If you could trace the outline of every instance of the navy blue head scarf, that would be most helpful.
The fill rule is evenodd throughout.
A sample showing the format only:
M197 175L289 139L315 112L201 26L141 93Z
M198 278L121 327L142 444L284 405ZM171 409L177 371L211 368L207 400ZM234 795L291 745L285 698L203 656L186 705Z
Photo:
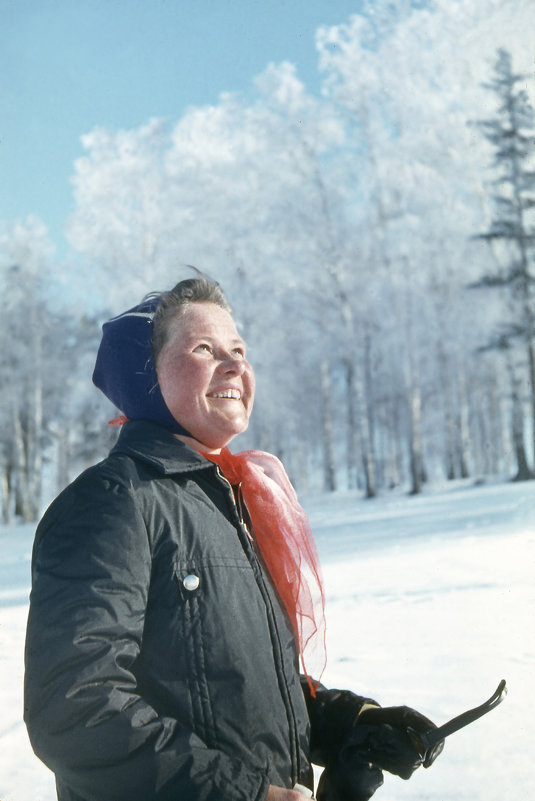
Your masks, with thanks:
M155 296L145 300L137 306L115 317L104 323L102 339L99 348L93 375L93 382L129 420L148 420L158 423L174 433L191 436L174 418L166 405L159 386L153 357L152 344L153 319L159 298Z

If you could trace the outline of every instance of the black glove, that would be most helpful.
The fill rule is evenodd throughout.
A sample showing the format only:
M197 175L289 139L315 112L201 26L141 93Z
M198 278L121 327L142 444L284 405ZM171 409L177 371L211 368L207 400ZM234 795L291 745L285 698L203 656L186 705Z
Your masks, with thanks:
M365 758L384 769L405 779L409 779L415 769L422 765L422 759L407 729L412 729L418 732L425 732L437 727L429 719L407 706L381 708L377 707L369 708L363 711L350 736L357 742ZM434 750L433 761L443 749L443 742Z
M407 780L422 763L422 758L408 731L425 732L436 727L429 719L407 706L382 708L378 707L367 708L359 715L358 720L344 738L342 746L335 757L330 759L320 779L317 795L318 801L367 801L383 782L382 770L386 770ZM443 750L443 742L434 749L433 760Z
M343 746L338 755L327 766L322 774L318 785L316 797L318 801L367 801L383 783L383 774L380 768L370 763L359 748L358 744L350 743L346 746Z

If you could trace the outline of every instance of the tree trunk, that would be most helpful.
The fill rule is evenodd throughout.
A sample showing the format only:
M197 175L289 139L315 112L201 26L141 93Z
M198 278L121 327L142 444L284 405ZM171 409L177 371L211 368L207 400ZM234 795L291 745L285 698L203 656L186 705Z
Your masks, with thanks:
M388 485L391 490L401 485L402 478L403 467L402 460L403 442L400 431L400 416L399 403L395 397L391 400L392 411L390 417L389 434L389 453L388 460L389 464L388 473Z
M294 449L296 465L296 474L298 487L300 492L305 493L308 491L308 469L306 448L303 445L303 440L299 437Z
M503 467L505 447L505 434L506 428L504 421L503 400L500 393L498 392L496 383L493 381L487 390L488 406L488 432L487 437L483 444L488 460L488 473L491 475L497 475L503 471Z
M344 363L346 378L346 402L347 424L346 457L347 485L350 488L359 486L359 477L357 469L357 454L359 453L360 447L357 424L357 417L355 409L354 378L353 379L354 370L352 361L350 357L344 359Z
M523 431L523 427L520 413L513 411L513 439L515 454L517 465L517 471L513 481L525 481L533 478L528 463L525 449Z
M29 411L29 420L27 428L27 474L26 481L28 497L28 510L30 517L30 521L36 520L39 514L41 502L42 464L42 456L41 439L43 420L42 389L42 383L40 375L36 372L34 379L31 407ZM40 360L40 349L38 342L35 357Z
M410 303L406 322L407 332L405 347L404 364L405 383L409 417L409 458L411 481L411 494L419 494L425 479L423 462L422 427L422 405L419 372L413 349L412 324L412 311Z
M372 446L371 435L363 382L351 358L348 354L344 361L346 368L348 401L348 411L351 426L350 431L355 432L358 439L358 449L361 455L365 486L365 494L368 499L376 496L376 475L375 456ZM356 422L354 417L356 413Z
M464 366L459 365L459 360L457 360L457 371L459 391L458 395L459 399L459 465L461 478L468 478L470 474L469 469L470 447L470 438L468 414L468 396Z
M372 340L370 334L366 333L364 340L364 373L365 383L363 395L363 400L366 426L365 433L365 440L367 443L367 463L365 467L365 472L367 479L367 497L375 497L377 488L377 472L375 440L375 420L374 397L374 388L372 362L371 356L372 348Z
M28 469L26 445L23 426L21 419L20 408L15 408L13 415L13 427L15 458L15 514L23 519L24 522L31 522L31 509L29 505L28 492L26 478L28 473Z
M409 390L410 432L410 461L411 483L411 494L416 494L420 493L424 479L423 458L421 419L421 394L418 386L414 382Z
M535 475L535 349L530 329L528 332L528 343L527 341L528 356L529 372L531 392L531 405L532 427L532 460L533 472Z
M525 450L524 433L524 413L521 396L520 387L520 382L512 367L510 369L512 381L512 438L514 451L517 467L517 471L513 481L524 481L534 478L530 470Z
M399 453L396 433L394 431L389 439L388 468L388 485L389 489L393 489L399 486L401 482L399 464Z
M451 480L455 479L456 475L455 442L455 428L452 397L452 390L449 371L446 356L442 347L441 343L438 344L438 362L440 366L440 372L442 388L442 397L444 417L444 440L445 462L445 471L447 479Z
M13 416L13 428L15 459L14 482L15 490L15 514L25 522L32 522L37 519L40 505L42 462L39 439L33 429L39 424L40 414L39 408L34 408L34 414L37 413L32 421L23 420L20 408L15 408Z
M327 360L323 359L321 363L321 382L323 405L323 435L324 457L324 487L326 491L333 491L337 490L335 457L334 453L333 430L331 399L331 385L329 373L329 366Z
M66 420L62 425L57 437L57 462L56 483L58 493L62 491L68 484L70 480L71 443L70 424Z
M1 481L2 503L2 517L3 523L7 525L11 522L11 485L10 468L6 465L2 467Z

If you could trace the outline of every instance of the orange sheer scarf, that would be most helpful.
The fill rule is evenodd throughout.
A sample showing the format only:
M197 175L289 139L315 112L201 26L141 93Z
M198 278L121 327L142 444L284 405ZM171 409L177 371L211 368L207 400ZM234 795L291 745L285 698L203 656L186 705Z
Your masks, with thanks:
M241 492L252 522L253 534L275 587L286 609L295 632L303 669L313 695L326 663L324 606L325 600L317 552L309 522L281 462L272 454L250 449L233 455L226 447L219 454L202 454L218 465L226 479L233 485L241 485ZM310 677L308 668L311 664L317 677L314 682Z

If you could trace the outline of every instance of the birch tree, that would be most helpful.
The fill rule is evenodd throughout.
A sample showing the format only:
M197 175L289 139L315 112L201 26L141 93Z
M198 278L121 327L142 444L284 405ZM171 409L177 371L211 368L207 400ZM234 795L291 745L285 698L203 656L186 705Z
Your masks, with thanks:
M51 249L44 226L38 220L30 220L25 224L16 224L11 231L4 232L1 239L3 306L2 325L2 338L5 344L0 355L2 374L4 378L2 404L3 425L2 430L3 513L6 520L13 513L26 521L34 521L40 508L43 455L43 423L44 385L46 372L44 343L49 329L50 320L47 314L42 273L51 254Z
M165 288L186 275L183 264L193 263L218 279L229 293L258 374L257 408L245 440L282 454L301 486L344 486L343 463L351 482L373 493L383 484L409 483L416 488L437 465L451 475L466 475L474 465L475 388L477 332L457 319L465 308L454 290L447 296L459 314L434 315L433 279L459 288L483 273L486 256L469 241L472 231L485 229L486 199L481 187L488 147L466 123L486 101L481 82L487 70L486 57L502 39L528 43L532 4L510 0L436 0L429 4L375 0L343 24L319 31L317 39L322 94L312 96L291 64L270 65L255 81L247 98L226 93L211 107L191 108L176 121L150 121L132 131L92 131L84 138L85 156L77 162L74 179L76 208L71 227L72 240L82 257L98 267L93 279L115 311L139 300L146 290ZM501 382L506 370L495 371Z

